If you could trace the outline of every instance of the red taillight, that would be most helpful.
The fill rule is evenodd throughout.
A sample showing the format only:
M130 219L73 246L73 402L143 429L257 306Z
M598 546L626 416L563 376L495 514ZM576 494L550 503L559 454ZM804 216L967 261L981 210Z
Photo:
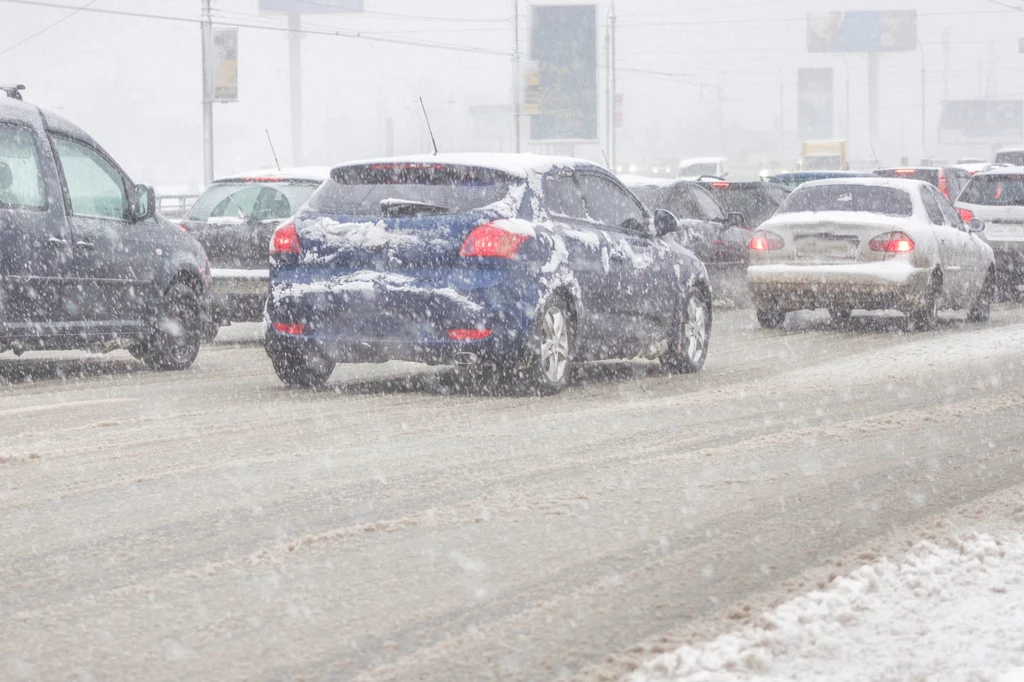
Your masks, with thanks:
M294 223L289 222L281 226L274 232L269 251L270 255L285 254L301 254L301 248L296 228Z
M302 335L305 331L305 324L297 323L286 323L276 322L272 325L274 330L282 334L295 335Z
M447 335L450 340L457 341L474 341L486 339L492 334L492 330L486 329L479 329L472 328L468 329L451 329L447 330Z
M958 211L960 216L964 223L969 223L974 217L973 212L965 208L959 208Z
M908 253L914 250L915 244L911 238L905 233L896 231L898 232L891 232L880 235L869 241L869 248L873 251L877 251L889 253Z
M894 174L900 176L913 176L917 172L915 169L901 168L899 169L895 169Z
M949 191L947 179L943 169L939 169L938 174L938 188L943 195L952 200L949 195Z
M514 261L522 244L529 238L527 235L508 231L493 223L489 223L476 228L468 235L459 252L461 257L503 258Z
M755 232L750 241L749 246L750 250L759 251L766 251L779 250L785 247L784 241L782 237L772 232L759 230Z

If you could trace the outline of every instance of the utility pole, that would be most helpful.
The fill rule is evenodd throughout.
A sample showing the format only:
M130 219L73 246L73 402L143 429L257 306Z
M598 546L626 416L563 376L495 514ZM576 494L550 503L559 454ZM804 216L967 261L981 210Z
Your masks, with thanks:
M868 64L868 71L869 141L873 153L877 149L879 141L879 102L880 98L879 69L879 55L876 51L867 54Z
M202 86L204 157L204 186L210 185L214 181L213 134L213 80L211 70L212 46L212 39L211 0L202 0L201 28L202 40Z
M513 23L514 37L513 60L513 91L514 113L514 149L516 153L521 153L521 140L522 82L520 48L519 31L519 0L513 0Z
M610 59L609 63L610 73L610 94L612 107L610 134L609 161L612 172L615 172L616 164L616 147L617 141L616 136L617 114L616 110L617 106L616 59L616 16L613 0L610 5Z
M303 166L302 79L301 56L301 15L295 11L288 15L289 37L289 65L291 118L292 166Z
M922 159L927 155L927 138L926 133L927 129L926 102L926 70L924 60L924 55L922 49L921 84L921 133Z

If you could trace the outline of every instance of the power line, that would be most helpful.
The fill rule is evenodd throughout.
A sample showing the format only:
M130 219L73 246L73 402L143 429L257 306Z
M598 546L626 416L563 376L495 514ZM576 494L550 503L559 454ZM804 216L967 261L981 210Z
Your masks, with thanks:
M86 5L75 9L70 13L20 41L0 51L1 56L13 50L61 24L96 3L99 0L90 0Z

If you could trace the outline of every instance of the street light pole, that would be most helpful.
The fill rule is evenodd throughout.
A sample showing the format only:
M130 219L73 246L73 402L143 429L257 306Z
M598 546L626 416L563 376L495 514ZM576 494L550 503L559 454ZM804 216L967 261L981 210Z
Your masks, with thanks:
M520 61L519 18L519 0L513 0L513 23L514 37L513 60L513 91L514 113L514 148L516 153L521 153L521 112L522 108L521 99L522 79Z
M202 38L202 86L204 158L204 185L209 186L214 180L213 114L213 92L211 68L212 36L211 0L202 0L201 28Z
M610 94L612 105L612 111L610 133L609 164L613 173L615 170L617 161L616 156L616 147L617 141L616 128L618 120L616 108L618 103L616 76L616 16L613 0L610 5L610 60L609 64L610 72Z
M297 166L303 165L303 141L302 102L301 31L301 15L295 11L288 15L289 33L289 66L292 152L292 165Z

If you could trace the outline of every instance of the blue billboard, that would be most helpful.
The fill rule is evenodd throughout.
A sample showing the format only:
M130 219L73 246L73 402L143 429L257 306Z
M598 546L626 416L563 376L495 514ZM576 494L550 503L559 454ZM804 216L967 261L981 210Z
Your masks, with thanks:
M914 51L917 47L917 13L913 10L903 11L859 11L812 13L808 15L807 43L809 52L850 52L869 53Z

